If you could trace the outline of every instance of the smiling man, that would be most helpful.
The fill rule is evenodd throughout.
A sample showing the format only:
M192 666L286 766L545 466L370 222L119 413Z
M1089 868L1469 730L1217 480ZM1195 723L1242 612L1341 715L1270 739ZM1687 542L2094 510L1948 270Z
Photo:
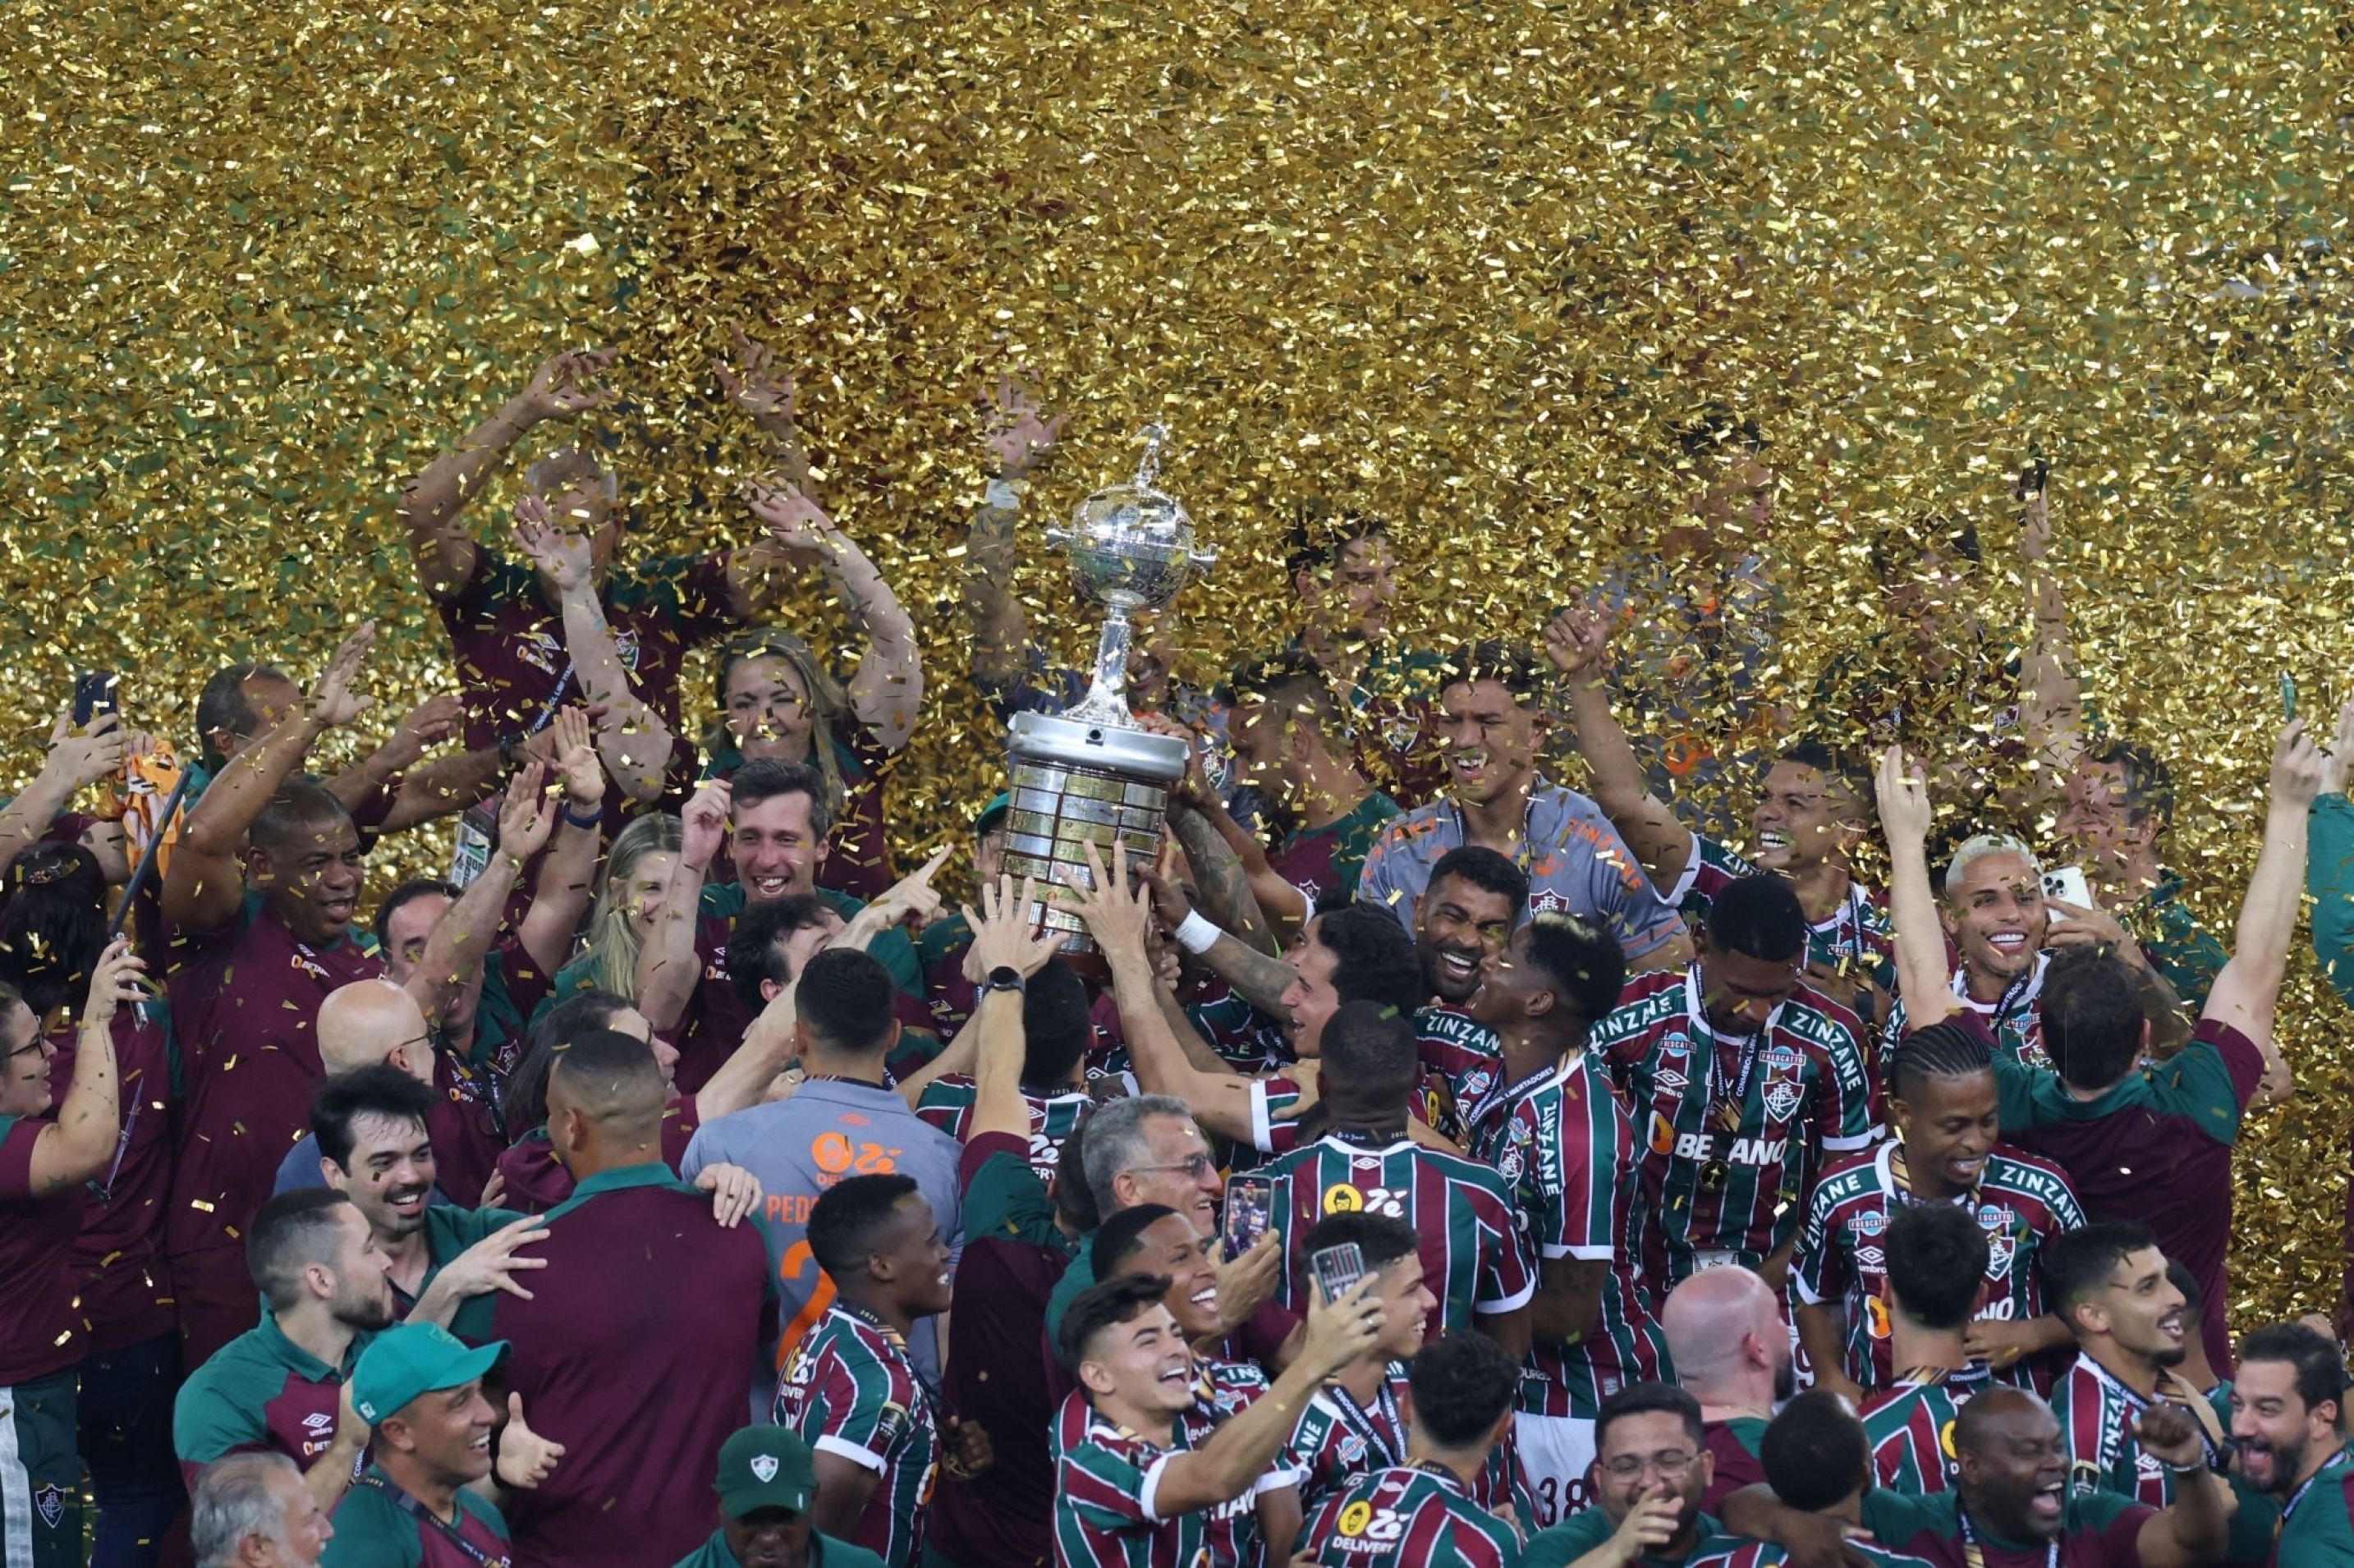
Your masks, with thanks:
M762 1423L738 1431L722 1446L714 1488L718 1495L722 1526L696 1552L676 1563L675 1568L880 1568L881 1560L869 1552L816 1532L812 1510L819 1491L812 1453L801 1438L785 1428Z
M2354 1563L2354 1468L2346 1447L2343 1419L2347 1377L2341 1349L2303 1323L2254 1330L2240 1340L2237 1381L2231 1393L2232 1434L2238 1446L2237 1476L2245 1507L2249 1492L2261 1493L2278 1506L2280 1525L2274 1561L2301 1568L2347 1568Z

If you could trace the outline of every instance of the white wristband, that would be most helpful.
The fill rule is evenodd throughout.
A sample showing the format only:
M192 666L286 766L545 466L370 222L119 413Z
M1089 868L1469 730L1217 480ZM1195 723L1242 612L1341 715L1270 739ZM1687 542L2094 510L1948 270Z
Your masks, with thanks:
M1173 933L1175 939L1187 952L1198 955L1206 952L1225 934L1221 928L1196 910L1189 913Z

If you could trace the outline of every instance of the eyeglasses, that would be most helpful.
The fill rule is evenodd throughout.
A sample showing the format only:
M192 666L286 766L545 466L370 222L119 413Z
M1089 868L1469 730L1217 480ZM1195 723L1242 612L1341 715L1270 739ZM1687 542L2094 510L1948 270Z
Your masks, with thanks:
M39 1054L45 1050L47 1044L46 1036L37 1028L27 1043L8 1052L8 1059L12 1062L19 1057Z
M1149 1165L1129 1168L1130 1173L1144 1173L1182 1171L1196 1180L1214 1174L1216 1169L1214 1160L1206 1153L1197 1153L1182 1162Z
M1696 1451L1678 1450L1647 1456L1622 1456L1603 1466L1604 1472L1614 1481L1625 1482L1638 1480L1647 1469L1655 1470L1663 1480L1672 1483L1680 1481L1689 1471L1699 1457Z

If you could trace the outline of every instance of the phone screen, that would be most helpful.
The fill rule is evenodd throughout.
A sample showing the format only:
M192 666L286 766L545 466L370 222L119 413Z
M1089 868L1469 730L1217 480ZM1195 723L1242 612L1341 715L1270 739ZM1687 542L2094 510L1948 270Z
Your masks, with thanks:
M2296 715L2296 687L2293 677L2285 672L2280 678L2282 711L2282 720L2285 725L2293 722Z
M1230 1260L1248 1251L1267 1232L1270 1220L1272 1184L1270 1179L1260 1175L1240 1174L1229 1178L1225 1190L1224 1239L1225 1256Z
M86 728L96 715L117 709L116 692L119 676L109 672L92 672L77 674L73 693L73 719L76 726Z
M1310 1256L1311 1269L1324 1300L1329 1303L1347 1294L1363 1277L1365 1271L1361 1247L1352 1241L1317 1252Z

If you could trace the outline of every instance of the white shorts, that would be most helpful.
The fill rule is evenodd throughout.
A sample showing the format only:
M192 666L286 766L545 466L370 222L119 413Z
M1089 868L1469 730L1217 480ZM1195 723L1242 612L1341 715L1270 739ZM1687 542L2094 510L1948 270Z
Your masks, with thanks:
M1590 1473L1596 1455L1593 1420L1522 1413L1515 1415L1514 1429L1521 1463L1540 1529L1547 1528L1594 1505Z

